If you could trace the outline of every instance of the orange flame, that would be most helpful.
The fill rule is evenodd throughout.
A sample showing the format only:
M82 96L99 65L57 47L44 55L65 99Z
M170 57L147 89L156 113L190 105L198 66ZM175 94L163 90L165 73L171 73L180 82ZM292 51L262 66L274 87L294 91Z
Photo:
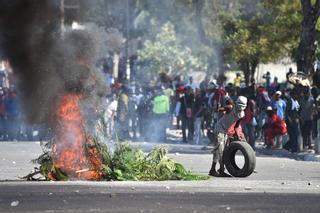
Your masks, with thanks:
M84 120L82 116L80 106L81 96L76 94L68 94L63 97L59 105L57 116L60 123L57 129L56 134L55 147L53 151L55 155L55 168L58 169L72 179L93 180L98 180L102 179L102 173L100 170L102 163L101 158L94 144L93 139L86 135ZM53 174L49 174L49 176L52 180L56 179Z

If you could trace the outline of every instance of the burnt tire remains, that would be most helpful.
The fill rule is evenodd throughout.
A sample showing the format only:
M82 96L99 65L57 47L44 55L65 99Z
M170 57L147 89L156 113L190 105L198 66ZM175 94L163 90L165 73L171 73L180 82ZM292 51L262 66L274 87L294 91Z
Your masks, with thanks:
M249 144L245 142L235 141L230 143L230 145L225 148L223 156L223 161L226 167L226 168L231 175L235 177L246 177L250 175L251 175L255 168L256 162L256 157L255 152ZM243 154L244 158L244 164L243 168L239 168L236 162L235 158L238 151L239 151Z

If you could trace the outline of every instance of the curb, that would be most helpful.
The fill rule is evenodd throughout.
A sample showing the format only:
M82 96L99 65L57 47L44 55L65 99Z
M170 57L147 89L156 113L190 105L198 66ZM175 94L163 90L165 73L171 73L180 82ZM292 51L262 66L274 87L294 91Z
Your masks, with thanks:
M318 155L312 152L307 152L291 153L288 151L284 149L278 149L274 150L270 149L266 149L261 147L260 148L256 148L256 150L257 154L270 156L288 158L293 159L301 161L320 162L320 155Z

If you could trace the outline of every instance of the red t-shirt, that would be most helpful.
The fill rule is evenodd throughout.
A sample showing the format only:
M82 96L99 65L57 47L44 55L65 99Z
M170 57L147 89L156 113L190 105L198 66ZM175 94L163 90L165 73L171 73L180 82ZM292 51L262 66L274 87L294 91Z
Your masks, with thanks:
M271 124L272 128L279 128L281 130L281 134L285 134L287 133L287 129L286 124L279 116L274 113L268 120L268 124Z

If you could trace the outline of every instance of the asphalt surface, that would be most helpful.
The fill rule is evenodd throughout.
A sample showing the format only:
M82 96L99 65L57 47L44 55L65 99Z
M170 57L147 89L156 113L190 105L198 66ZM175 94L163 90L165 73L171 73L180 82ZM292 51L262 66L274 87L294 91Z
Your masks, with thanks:
M212 178L206 181L175 181L153 182L86 182L80 181L58 182L31 182L23 181L18 177L28 174L34 167L30 160L36 158L42 151L39 143L8 142L10 143L0 143L0 212L139 212L319 212L320 206L320 163L299 161L292 159L258 155L257 160L256 172L246 178ZM207 150L201 151L201 147L177 144L172 144L170 157L197 173L206 175L210 167L212 156ZM141 143L139 146L150 150L150 144Z
M261 193L238 193L190 192L182 191L180 192L167 190L166 192L162 191L148 191L132 189L127 190L123 189L97 186L73 185L40 185L29 185L27 188L24 184L1 186L1 195L6 194L6 196L1 196L0 205L1 212L85 212L178 212L319 212L320 206L319 202L320 194L283 194Z

